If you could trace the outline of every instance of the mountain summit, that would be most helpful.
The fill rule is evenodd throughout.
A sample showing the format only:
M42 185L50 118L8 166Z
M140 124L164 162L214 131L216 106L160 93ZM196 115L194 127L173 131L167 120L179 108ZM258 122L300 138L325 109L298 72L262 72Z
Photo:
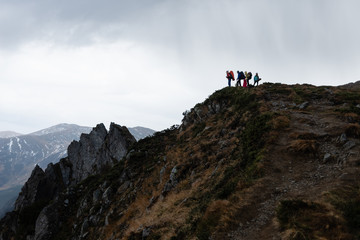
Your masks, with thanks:
M7 214L1 221L0 239L147 239L349 239L358 239L360 232L360 195L359 191L360 157L360 90L339 87L317 87L309 85L286 85L265 83L258 87L249 89L228 87L216 92L190 110L186 111L181 125L172 127L136 142L126 128L113 124L108 133L100 124L92 132L69 146L68 157L42 171L36 166L18 198L15 211Z

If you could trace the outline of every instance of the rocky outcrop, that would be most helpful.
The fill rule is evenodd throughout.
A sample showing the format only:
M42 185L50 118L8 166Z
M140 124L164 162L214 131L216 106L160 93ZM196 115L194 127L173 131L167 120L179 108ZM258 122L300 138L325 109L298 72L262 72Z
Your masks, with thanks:
M27 181L23 187L21 192L15 204L15 211L20 211L25 207L30 205L37 201L38 201L42 198L46 198L47 193L43 187L46 183L46 179L44 171L37 165L36 165L28 181Z
M59 228L60 220L61 210L65 211L71 200L76 194L72 187L88 177L88 176L98 174L111 167L125 156L130 146L136 142L135 138L131 135L127 128L111 123L109 133L103 124L99 124L88 134L82 134L79 141L73 141L68 148L68 156L56 164L50 163L44 172L37 164L29 179L24 186L15 204L15 211L4 218L2 223L3 225L12 226L10 230L1 232L1 236L10 236L19 230L21 222L14 224L15 216L25 216L29 214L37 218L33 235L27 235L27 239L34 239L39 240L46 239L50 239L52 235ZM108 190L104 192L106 198L112 192ZM7 239L1 237L0 239Z
M71 180L72 183L76 183L84 179L88 176L95 173L93 167L97 165L97 155L104 142L105 138L107 134L107 130L103 124L98 124L93 130L90 134L82 134L79 142L73 141L68 148L68 156L67 158L70 165L66 165L71 168L72 173Z
M118 162L126 153L130 145L137 141L135 139L130 133L126 127L122 127L111 122L109 133L106 130L104 125L102 124L97 125L90 134L82 134L79 142L73 141L68 148L68 157L60 161L60 166L63 178L63 182L67 185L74 185L91 175L100 173L104 169L108 167L112 167L114 163Z

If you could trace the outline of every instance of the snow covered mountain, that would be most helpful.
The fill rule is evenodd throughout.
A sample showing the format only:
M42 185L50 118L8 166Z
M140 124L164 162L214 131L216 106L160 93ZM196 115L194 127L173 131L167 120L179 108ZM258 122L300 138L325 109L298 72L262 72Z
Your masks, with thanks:
M88 127L84 127L72 124L61 124L36 132L30 134L4 138L0 138L0 190L19 185L21 185L26 181L35 165L37 164L42 167L46 167L49 162L56 162L61 158L66 156L66 150L69 144L74 140L78 140L82 133L89 133L92 128Z
M0 138L9 138L18 136L23 135L23 134L11 131L0 131Z

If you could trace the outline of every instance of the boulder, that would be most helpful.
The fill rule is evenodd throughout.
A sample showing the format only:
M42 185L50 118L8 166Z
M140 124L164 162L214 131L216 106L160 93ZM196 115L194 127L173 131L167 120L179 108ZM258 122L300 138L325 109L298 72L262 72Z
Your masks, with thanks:
M309 102L303 102L299 107L299 109L304 110L302 109L306 109L309 105Z

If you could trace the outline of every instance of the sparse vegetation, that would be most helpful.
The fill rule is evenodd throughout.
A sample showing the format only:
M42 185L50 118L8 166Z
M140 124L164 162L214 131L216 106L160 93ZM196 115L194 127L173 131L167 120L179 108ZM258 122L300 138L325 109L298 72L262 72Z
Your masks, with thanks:
M296 200L282 200L277 210L277 218L280 224L281 231L289 230L290 232L289 239L307 240L316 239L351 239L344 235L344 226L340 219L329 212L331 211L323 205L312 202L306 202L298 199Z
M332 191L329 195L329 200L337 209L341 211L342 214L346 221L348 229L360 240L360 188L358 187L346 186L340 189Z
M254 117L252 121L247 122L246 126L244 130L241 135L241 142L242 150L240 167L244 169L252 169L255 164L262 158L261 151L264 146L266 142L265 134L271 129L269 122L272 116L269 114L264 114Z

